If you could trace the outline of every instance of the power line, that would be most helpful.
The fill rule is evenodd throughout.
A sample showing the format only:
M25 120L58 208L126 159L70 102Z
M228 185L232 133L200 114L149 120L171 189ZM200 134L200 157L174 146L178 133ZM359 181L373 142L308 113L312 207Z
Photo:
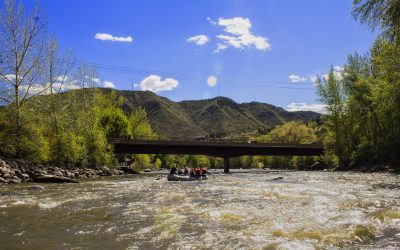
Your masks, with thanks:
M177 78L181 80L201 80L205 79L205 77L190 75L177 72L165 71L149 69L131 67L103 64L91 62L84 62L79 62L73 64L80 66L85 65L93 69L104 72L129 75L146 76L151 74L166 75L169 77L173 77ZM311 82L288 82L282 81L260 80L251 80L246 82L246 87L251 87L274 88L288 89L311 90L315 90L312 87L315 83ZM231 85L235 85L235 79L229 78L222 78L226 81L231 81ZM291 86L277 86L272 84L280 84L293 85ZM268 85L260 84L261 83L269 83ZM311 88L307 88L306 86L310 86ZM240 84L242 87L243 85L241 82ZM301 87L296 87L300 85Z

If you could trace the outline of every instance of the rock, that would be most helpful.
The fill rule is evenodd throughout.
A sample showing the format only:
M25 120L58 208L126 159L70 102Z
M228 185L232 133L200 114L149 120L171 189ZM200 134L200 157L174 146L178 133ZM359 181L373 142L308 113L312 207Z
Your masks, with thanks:
M124 166L125 167L121 167L120 170L124 172L122 173L131 174L138 174L138 172L137 172L132 169L128 167Z
M30 187L29 186L29 190L36 191L41 191L46 189L42 186L38 185L35 185Z
M381 183L380 183L378 184L374 184L371 186L375 189L379 188L386 189L400 189L400 185L398 184Z
M11 179L13 177L11 175L7 173L8 174L5 174L4 173L3 178L7 179Z
M23 173L18 169L15 169L14 172L15 175L19 176Z
M324 163L318 162L316 162L310 166L309 170L324 170L326 167Z
M2 177L0 177L0 183L7 183L9 182Z
M16 184L23 182L22 181L22 180L15 176L9 181L9 183Z
M33 179L34 182L38 182L53 183L80 183L76 180L65 177L63 177L52 175L40 175L42 176L38 176Z
M26 180L31 178L30 177L28 174L23 173L22 175L21 173L21 177Z
M273 177L272 181L275 181L284 179L284 177L280 177L282 176L274 178Z
M65 175L61 172L62 171L57 170L53 172L53 175L57 176L61 176L60 177Z
M8 173L10 172L8 168L4 167L0 167L0 175L4 175L3 176L6 174L10 174Z
M151 172L151 169L147 168L148 169L143 170L143 172Z

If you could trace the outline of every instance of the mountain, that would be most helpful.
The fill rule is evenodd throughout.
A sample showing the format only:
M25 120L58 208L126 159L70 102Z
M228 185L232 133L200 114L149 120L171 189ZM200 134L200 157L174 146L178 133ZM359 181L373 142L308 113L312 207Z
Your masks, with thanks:
M154 131L160 135L170 137L191 137L216 134L221 135L236 134L244 132L250 132L256 130L268 130L289 121L296 120L307 122L318 119L321 114L309 111L289 112L282 108L274 106L269 104L257 102L243 103L237 103L231 99L224 97L218 97L210 99L175 102L148 91L137 91L115 90L117 94L124 97L124 101L123 108L126 113L132 112L136 107L141 106L146 110L148 117ZM105 92L112 91L109 89L101 89Z

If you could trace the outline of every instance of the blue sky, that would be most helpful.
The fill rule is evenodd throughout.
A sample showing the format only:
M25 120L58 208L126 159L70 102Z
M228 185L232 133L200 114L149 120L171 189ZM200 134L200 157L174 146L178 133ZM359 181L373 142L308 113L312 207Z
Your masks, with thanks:
M56 36L62 49L72 49L77 59L108 66L98 69L102 81L112 82L117 89L131 89L134 83L136 89L150 89L173 100L203 99L221 95L229 97L239 102L259 101L269 103L292 110L308 108L319 109L314 104L318 103L312 83L312 75L325 73L332 66L342 66L345 62L348 54L354 52L365 53L376 37L365 27L358 24L351 16L351 0L306 0L302 1L288 0L150 0L115 0L111 1L89 0L41 0L40 4L48 17L48 33ZM216 76L211 81L207 82L208 76ZM34 1L23 1L28 6Z

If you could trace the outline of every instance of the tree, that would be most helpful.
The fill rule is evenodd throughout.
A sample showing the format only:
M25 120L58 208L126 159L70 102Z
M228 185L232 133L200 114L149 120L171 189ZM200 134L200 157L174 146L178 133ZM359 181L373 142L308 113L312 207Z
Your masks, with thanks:
M131 128L128 119L125 115L121 109L114 107L108 107L101 112L101 116L99 120L100 125L105 131L107 137L115 137L113 138L124 137L129 136L131 132Z
M306 124L300 121L291 121L279 126L277 126L266 135L261 136L256 140L262 142L267 142L287 144L306 144L318 142L321 139L317 137L318 131L317 127L314 123ZM253 167L258 167L258 162L263 162L265 166L266 164L273 168L287 168L302 169L306 168L310 166L316 161L316 157L299 157L277 156L271 156L265 157L251 158L243 159L246 165Z
M15 0L4 0L4 7L0 13L0 102L10 106L11 111L10 118L15 127L16 147L17 154L21 157L22 135L24 127L24 108L28 98L40 94L45 91L44 82L42 77L45 54L45 32L46 21L44 17L40 12L37 5L31 13L26 13L22 4L17 4Z
M384 36L398 41L400 33L400 0L353 0L353 15L355 18L360 20L360 22L367 25L373 30L377 28L381 28L384 32Z
M148 139L153 137L154 135L150 124L148 120L146 111L142 108L138 107L135 111L131 113L129 117L129 121L131 126L131 134L133 139L145 138Z
M62 165L61 159L65 159L64 153L66 147L65 143L72 147L75 138L71 138L70 142L65 141L66 135L70 136L74 135L67 131L70 121L68 113L74 103L72 102L72 98L66 98L66 95L62 95L61 93L72 88L74 88L73 81L70 76L74 69L74 62L72 52L70 51L65 55L60 55L57 41L53 36L48 43L46 61L44 72L46 77L43 79L47 80L47 86L45 94L48 94L46 98L37 98L36 109L42 115L41 118L47 126L45 133L49 139L51 154L51 161ZM77 157L71 157L75 159Z
M326 105L326 116L324 116L325 125L333 132L335 138L334 149L335 154L341 158L341 162L346 165L350 162L351 146L351 141L349 135L349 128L348 119L346 119L346 111L347 107L345 103L347 96L341 76L335 76L333 67L331 67L329 74L322 81L319 77L317 80L317 89L320 101Z

